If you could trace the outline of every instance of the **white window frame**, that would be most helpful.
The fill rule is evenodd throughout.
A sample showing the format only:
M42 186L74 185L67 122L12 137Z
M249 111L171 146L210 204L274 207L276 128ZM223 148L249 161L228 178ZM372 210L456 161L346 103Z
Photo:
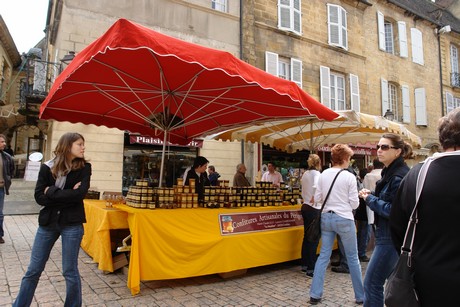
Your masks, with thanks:
M297 34L302 35L301 0L278 0L278 28L284 30L291 31Z
M418 126L427 126L427 122L426 101L426 95L425 88L417 88L414 90L415 100L415 109L416 115L415 124Z
M212 9L223 12L227 13L228 11L228 0L211 0L211 5Z
M265 71L280 78L292 81L302 88L302 61L297 59L291 58L285 58L281 57L277 54L272 52L266 51L265 54Z
M340 47L348 51L347 26L347 13L345 9L338 5L331 4L327 4L328 16L328 41L329 45Z
M341 74L335 73L330 73L331 105L331 109L337 111L346 110L346 87L345 76Z
M385 41L385 52L392 54L394 54L394 50L393 31L393 24L389 21L384 21L384 25Z
M411 28L411 33L412 53L412 61L417 64L424 65L423 41L422 32L419 30L415 28Z
M454 97L451 93L447 92L445 93L446 97L446 113L448 113L453 110L455 109L455 101Z
M396 84L388 82L388 96L389 110L393 112L395 121L399 121L399 107L398 109L399 102L398 91L398 87Z
M460 83L459 68L458 49L455 45L451 44L450 47L451 70L451 85L455 87L460 87Z

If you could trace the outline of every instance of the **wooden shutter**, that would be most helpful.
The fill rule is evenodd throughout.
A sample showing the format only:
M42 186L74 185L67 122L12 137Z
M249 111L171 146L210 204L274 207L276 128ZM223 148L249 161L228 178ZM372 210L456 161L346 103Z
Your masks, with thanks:
M329 108L331 108L331 102L330 75L330 67L320 66L320 76L321 96L321 103L328 107Z
M410 123L410 98L409 87L405 85L404 84L401 88L402 92L402 112L403 110L402 118L402 122L405 123Z
M297 33L301 35L302 29L301 16L301 0L293 0L293 21L292 30Z
M291 80L297 84L301 89L302 87L302 61L295 59L291 59Z
M340 7L341 25L341 45L344 49L348 49L347 34L347 14L346 10Z
M390 109L389 103L388 90L388 81L385 79L381 78L381 85L382 103L382 116L384 116L386 111Z
M419 30L415 28L411 28L411 32L412 52L412 58L413 62L422 65L424 64L423 43L422 34Z
M398 21L398 26L399 46L399 53L400 57L404 57L407 58L408 56L407 36L406 29L406 23L402 21Z
M290 30L291 28L291 17L290 10L291 12L290 5L290 1L292 0L279 0L278 3L278 27L282 29L286 29Z
M426 99L425 88L419 88L415 89L415 101L416 121L416 125L425 126L427 126L426 102Z
M380 12L378 10L377 15L378 29L379 47L380 50L386 51L385 36L384 19L384 15Z
M448 92L446 92L446 113L448 113L454 109L456 107L454 102L454 98L452 94Z
M330 45L340 45L340 35L339 14L339 7L336 5L327 4L328 12L328 40Z
M266 72L267 72L273 75L277 76L279 75L278 66L278 54L271 52L266 51L265 54L265 66Z
M357 112L360 112L360 100L359 83L359 79L357 75L350 74L349 76L351 99L351 109Z

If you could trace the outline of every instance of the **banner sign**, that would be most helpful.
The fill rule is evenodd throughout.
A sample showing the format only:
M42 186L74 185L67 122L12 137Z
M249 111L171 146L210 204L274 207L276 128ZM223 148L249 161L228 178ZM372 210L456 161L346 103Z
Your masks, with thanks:
M130 140L130 144L135 144L135 143L139 144L154 145L163 145L163 141L159 138L155 138L150 136L135 135L129 134ZM185 145L181 145L175 144L169 142L166 144L167 146L188 147L193 147L202 148L203 142L203 140L194 140L189 143L189 144Z
M219 214L219 219L221 235L228 235L274 230L303 226L303 219L300 210L281 210L279 211L258 212L227 214Z

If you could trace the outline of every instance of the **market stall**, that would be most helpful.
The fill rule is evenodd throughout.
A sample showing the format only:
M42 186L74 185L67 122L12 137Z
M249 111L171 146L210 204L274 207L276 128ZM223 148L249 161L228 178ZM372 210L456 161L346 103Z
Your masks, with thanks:
M217 209L198 208L194 209L158 209L152 210L135 208L124 205L115 206L128 214L128 222L132 238L128 281L128 285L133 295L140 293L140 281L181 278L227 272L299 259L303 233L303 223L300 211L300 205L289 206L247 207L232 209L221 208Z

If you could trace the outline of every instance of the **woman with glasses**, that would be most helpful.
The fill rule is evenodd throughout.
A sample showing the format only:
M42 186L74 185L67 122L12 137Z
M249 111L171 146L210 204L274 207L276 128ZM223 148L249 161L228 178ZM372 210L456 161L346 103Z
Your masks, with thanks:
M394 198L404 176L408 173L409 168L403 160L412 157L412 149L411 145L405 142L399 135L389 133L383 135L377 146L377 152L378 160L385 165L381 173L382 178L376 183L375 191L364 189L359 192L359 196L365 200L367 206L374 212L375 220L375 248L365 274L364 283L364 291L365 293L364 306L384 306L383 289L386 280L391 273L398 259L399 254L394 247L391 238L389 219L391 209Z

